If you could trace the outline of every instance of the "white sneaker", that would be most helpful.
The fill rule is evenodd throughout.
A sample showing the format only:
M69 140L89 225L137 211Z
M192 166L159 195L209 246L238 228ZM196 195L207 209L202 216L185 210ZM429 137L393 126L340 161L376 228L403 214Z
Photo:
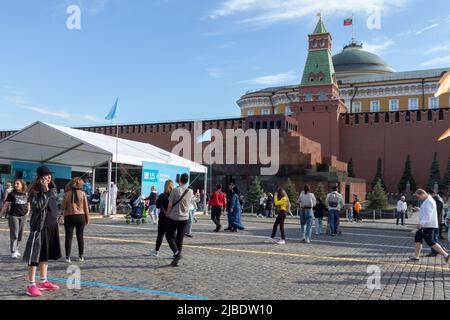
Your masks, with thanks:
M311 242L308 238L307 240L306 238L305 243L309 244Z
M286 243L286 241L285 240L281 240L276 243L279 245L285 245Z
M15 252L11 254L11 258L13 259L17 259L18 257L17 252Z
M65 261L67 263L71 263L71 258L66 258Z
M155 250L151 250L150 252L150 256L155 257L159 257L159 252Z

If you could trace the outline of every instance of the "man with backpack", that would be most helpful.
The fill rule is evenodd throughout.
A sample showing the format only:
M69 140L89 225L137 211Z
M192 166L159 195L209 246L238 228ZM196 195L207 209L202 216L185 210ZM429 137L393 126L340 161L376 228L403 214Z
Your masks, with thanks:
M332 192L327 195L326 201L326 205L328 209L328 221L330 229L331 236L335 236L338 234L340 219L340 212L344 206L343 196L336 190L338 190L337 186L332 188Z

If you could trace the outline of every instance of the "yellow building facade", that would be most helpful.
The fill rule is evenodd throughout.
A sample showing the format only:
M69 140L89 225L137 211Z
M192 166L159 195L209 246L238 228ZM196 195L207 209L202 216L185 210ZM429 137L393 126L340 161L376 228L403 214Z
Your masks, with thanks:
M344 101L350 113L385 112L446 108L450 108L450 94L444 94L438 98L433 97L439 88L439 82L442 77L450 68L397 72L381 58L369 52L363 50L363 45L353 42L344 47L343 51L333 57L333 61L341 97ZM290 103L299 102L298 84L293 86L273 87L245 94L237 103L241 110L241 116L246 117L256 115L285 114L291 114Z

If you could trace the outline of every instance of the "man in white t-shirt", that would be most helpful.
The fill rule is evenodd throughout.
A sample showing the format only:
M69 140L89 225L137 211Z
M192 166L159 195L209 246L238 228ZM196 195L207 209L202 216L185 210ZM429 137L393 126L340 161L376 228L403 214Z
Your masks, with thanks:
M406 216L407 208L406 197L404 196L402 196L400 200L397 203L397 210L396 208L397 214L397 218L396 223L398 226L401 219L401 221L402 226L404 226L405 214Z
M420 208L415 208L414 210L419 212L419 224L417 227L418 231L416 233L415 238L416 248L414 257L410 258L410 260L415 261L420 261L420 255L422 250L422 246L423 240L436 252L444 257L444 261L448 264L450 257L443 249L439 244L434 241L433 235L436 229L438 229L437 208L435 200L425 191L419 188L416 192L416 196L418 200L423 202Z

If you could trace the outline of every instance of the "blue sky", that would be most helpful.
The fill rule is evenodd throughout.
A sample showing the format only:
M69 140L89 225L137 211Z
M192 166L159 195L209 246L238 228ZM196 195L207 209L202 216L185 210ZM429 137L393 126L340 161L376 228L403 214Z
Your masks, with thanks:
M334 53L338 53L351 37L351 28L343 26L343 20L354 13L356 38L366 44L366 49L379 54L398 71L450 67L450 7L447 0L424 1L420 0L153 0L2 0L0 4L0 129L17 129L38 120L65 125L83 125L108 124L103 119L119 96L120 123L151 122L170 120L215 118L239 116L240 112L235 102L244 92L265 87L299 83L306 56L307 36L314 28L317 18L314 14L321 10L326 26L333 36ZM81 7L81 30L66 29L67 7L73 3ZM367 11L370 7L381 8L381 29L369 29L365 23L375 10Z

